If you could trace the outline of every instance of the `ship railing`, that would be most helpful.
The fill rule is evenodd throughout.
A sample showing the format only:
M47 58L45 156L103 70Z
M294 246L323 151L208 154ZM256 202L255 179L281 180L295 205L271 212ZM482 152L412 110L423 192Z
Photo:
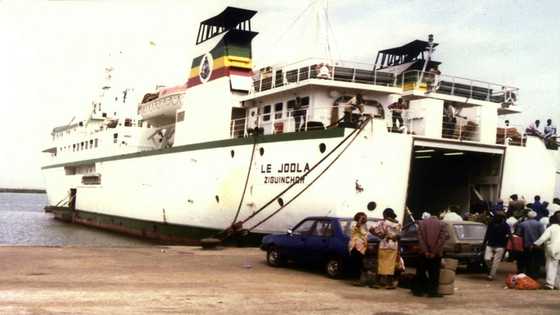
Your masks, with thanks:
M420 90L429 93L438 93L497 103L501 104L502 107L506 108L517 103L519 89L514 87L505 85L476 80L455 76L445 75L428 71L424 72L416 70L411 70L400 74L397 78L404 91L415 90Z
M480 134L479 121L475 119L468 119L465 117L460 117L458 116L453 118L443 115L442 118L442 138L449 139L453 139L461 141L472 141L476 142L480 141Z
M511 124L497 127L496 132L496 143L498 144L520 146L526 146L526 141L527 135L526 135L524 127L520 125L515 124Z
M309 58L291 64L266 67L255 71L253 79L253 89L251 93L260 92L305 81L311 79L316 79L338 81L394 87L400 84L393 73L376 70L373 64L362 63L342 60L333 60L321 58Z
M539 139L544 142L545 147L550 150L558 150L560 143L560 138L556 135L551 135L547 136L541 131L532 131L519 124L509 124L508 126L504 125L497 127L496 134L496 144L502 144L512 146L526 146L528 137L534 137Z
M230 137L235 138L247 137L256 133L266 135L308 131L311 130L323 130L330 127L337 126L357 126L362 116L356 111L345 117L344 109L344 105L340 104L332 106L313 106L312 108L306 107L299 109L293 109L275 112L261 113L255 116L232 119L230 125ZM399 131L393 131L389 128L391 119L390 114L386 115L384 110L373 106L366 106L364 114L371 115L374 119L383 121L387 128L391 132L401 132ZM423 119L420 117L406 117L406 130L414 131L414 122Z

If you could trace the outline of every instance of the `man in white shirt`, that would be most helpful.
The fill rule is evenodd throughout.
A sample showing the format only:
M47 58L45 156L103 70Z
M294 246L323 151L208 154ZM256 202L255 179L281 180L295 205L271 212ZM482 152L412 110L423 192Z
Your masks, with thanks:
M550 225L540 237L534 243L535 246L540 246L545 244L546 266L546 282L544 288L551 290L555 288L560 290L560 268L558 268L560 257L560 221L557 215L550 216Z

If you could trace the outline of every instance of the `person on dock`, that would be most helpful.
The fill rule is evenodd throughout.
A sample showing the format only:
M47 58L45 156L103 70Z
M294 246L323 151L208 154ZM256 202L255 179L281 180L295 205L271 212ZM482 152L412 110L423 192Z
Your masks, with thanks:
M416 271L416 277L414 285L412 287L412 293L416 296L421 296L426 294L431 297L443 297L438 292L439 277L442 260L443 248L445 242L449 237L447 230L446 224L439 220L437 211L432 210L430 218L423 220L418 223L418 236L420 247L420 254Z
M560 289L560 271L559 267L560 255L560 212L556 212L553 216L550 217L550 225L539 238L534 242L534 246L540 246L545 245L546 269L546 281L543 289Z
M446 211L442 218L442 221L463 221L463 219L459 214L460 210L459 207L454 205L449 207L448 211Z
M352 224L351 232L351 236L348 245L348 249L353 260L356 264L360 266L361 272L363 274L367 272L364 267L363 261L365 257L368 245L368 239L367 216L364 212L359 212L354 215L354 221ZM361 286L365 286L367 283L363 281L364 277L362 275L359 282L355 285Z
M511 214L516 217L515 218L519 219L522 215L524 208L525 210L526 203L525 199L523 196L519 199L517 194L512 194L508 203L508 207L507 214Z
M370 233L380 238L378 253L378 286L388 289L396 289L395 272L395 266L400 259L398 255L399 248L398 243L400 236L401 226L396 219L396 215L393 209L387 207L383 212L383 220L375 223L370 229Z
M486 244L484 255L484 259L489 269L488 279L493 280L496 274L497 269L504 255L506 245L507 241L511 234L511 230L509 226L505 221L505 213L501 211L497 211L492 221L487 228L483 243Z
M536 220L537 214L535 211L531 210L527 215L527 220L519 224L518 234L523 238L524 246L524 250L521 259L521 263L519 266L521 270L518 270L518 273L524 273L533 278L538 279L538 262L540 254L540 250L533 245L538 238L543 234L544 228L540 222Z

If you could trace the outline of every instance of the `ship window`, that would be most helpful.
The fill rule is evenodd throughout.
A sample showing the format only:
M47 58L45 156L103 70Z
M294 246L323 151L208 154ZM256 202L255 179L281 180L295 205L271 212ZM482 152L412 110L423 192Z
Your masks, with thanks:
M179 122L184 121L185 117L185 112L183 111L179 112L178 111L176 121Z
M263 109L263 121L269 121L270 119L271 105L265 105Z
M72 147L73 147L73 152L77 151L76 150L76 146L74 143Z
M90 148L93 148L93 140L90 140L89 142L90 144Z
M84 142L81 142L81 150L85 149L84 148L84 144L85 146Z
M287 115L288 117L293 116L293 112L296 102L295 100L289 100L287 103L287 111L288 111Z
M114 139L113 142L116 143L118 142L118 133L114 133L113 136Z
M97 137L94 141L94 147L97 148L98 146L98 141Z
M85 149L88 149L88 141L85 141Z
M277 103L274 105L275 117L273 118L277 119L281 119L282 117L283 103Z
M310 102L310 98L307 96L308 97L303 97L300 99L301 105L302 106L308 106Z

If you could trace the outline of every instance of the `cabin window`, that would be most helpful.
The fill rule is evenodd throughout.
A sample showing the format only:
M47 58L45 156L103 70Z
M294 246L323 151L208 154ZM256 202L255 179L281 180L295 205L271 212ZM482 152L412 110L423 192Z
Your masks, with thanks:
M81 142L81 149L79 150L84 150L84 146L85 146L84 142Z
M93 140L88 141L90 142L90 148L93 148Z
M293 112L296 102L295 100L289 100L287 103L287 111L288 111L287 115L288 117L293 116Z
M302 97L300 100L301 104L299 105L304 106L308 106L310 103L310 99L307 95L307 97Z
M114 133L113 136L114 139L113 142L116 143L118 142L118 133Z
M88 141L85 141L85 149L88 149Z
M274 106L275 115L274 118L276 119L280 119L282 118L283 104L284 103L276 103Z
M73 146L73 152L77 151L76 150L76 144L73 144L72 148Z
M94 147L97 148L98 146L98 138L94 139Z
M271 114L270 116L271 110L271 105L265 105L263 109L263 121L270 121L270 120Z
M185 117L185 112L183 111L181 111L177 113L176 121L179 122L184 121Z

